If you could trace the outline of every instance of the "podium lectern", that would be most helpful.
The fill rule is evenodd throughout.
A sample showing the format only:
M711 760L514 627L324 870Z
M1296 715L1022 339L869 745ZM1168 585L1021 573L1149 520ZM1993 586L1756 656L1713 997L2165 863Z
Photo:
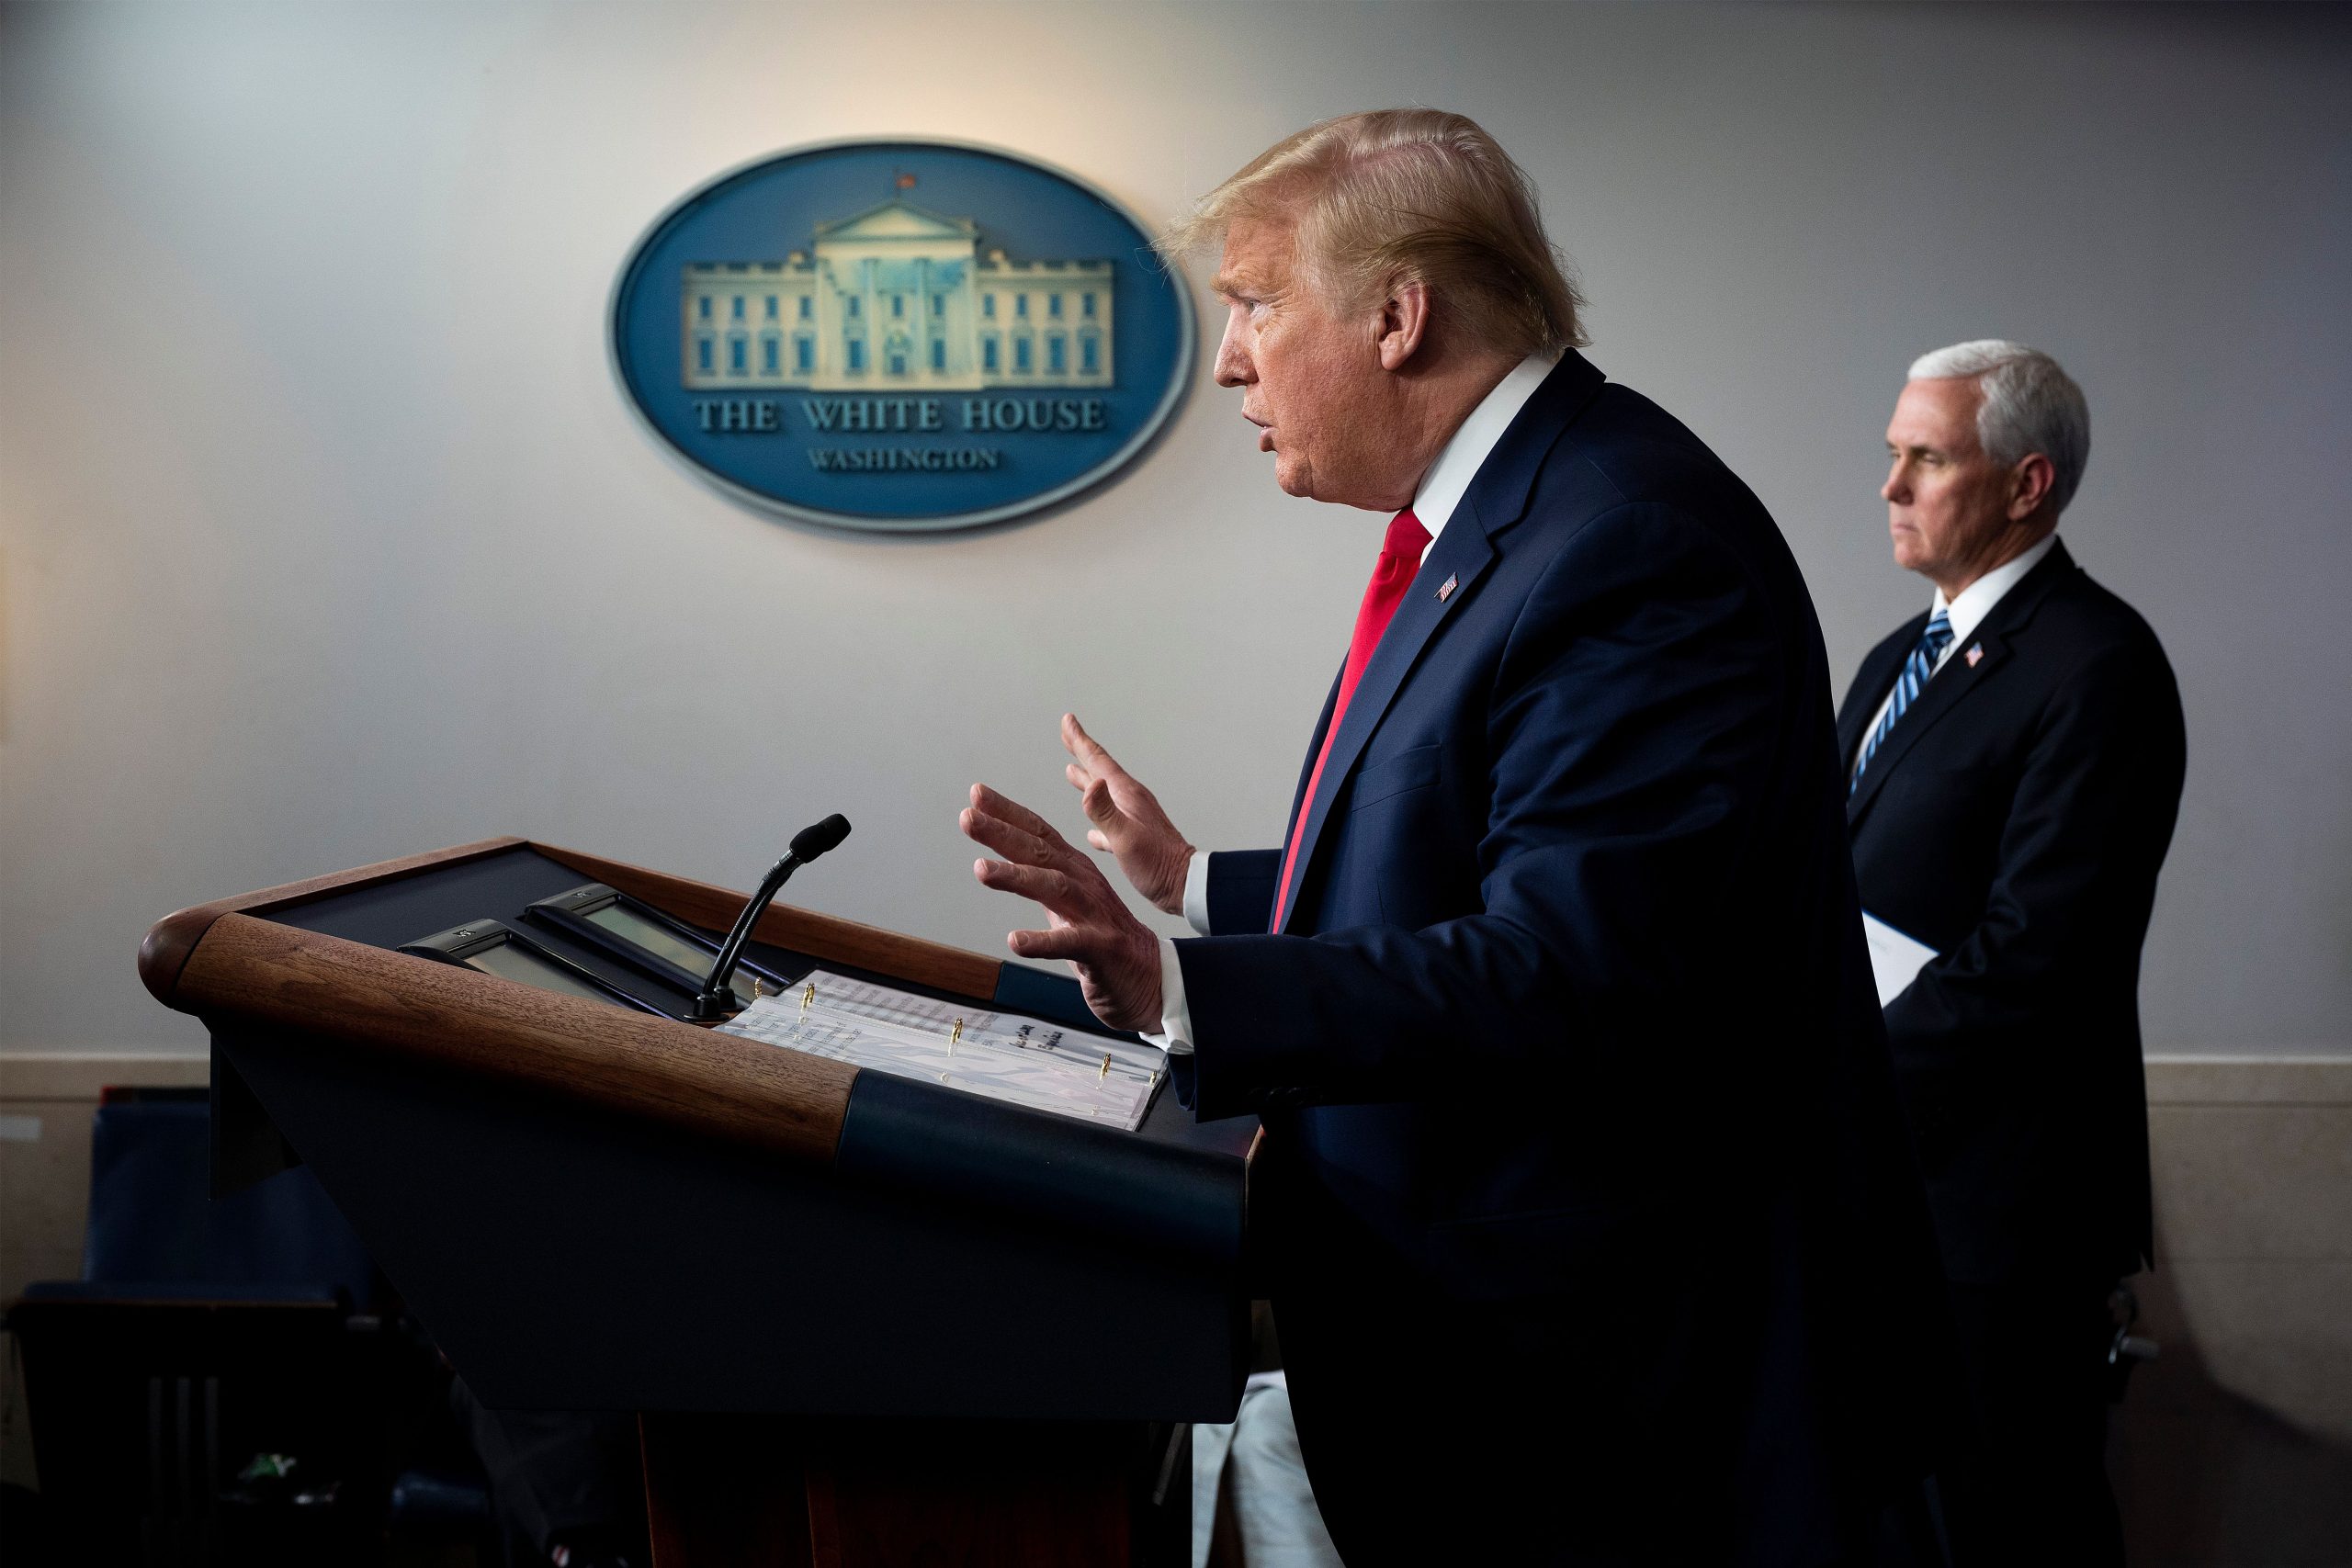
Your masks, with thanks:
M1197 1126L1164 1093L1134 1134L1025 1109L395 952L402 943L476 919L520 925L528 905L600 882L706 933L726 930L743 896L578 852L503 837L183 909L149 931L139 962L148 989L211 1031L215 1193L306 1161L424 1325L486 1405L639 1412L657 1568L745 1563L1115 1563L1137 1559L1138 1496L1183 1493L1180 1423L1232 1418L1248 1367L1244 1243L1252 1122ZM746 953L787 979L818 966L935 996L1096 1028L1070 982L1036 971L779 904L766 911ZM643 983L598 950L534 929L533 940L624 989Z

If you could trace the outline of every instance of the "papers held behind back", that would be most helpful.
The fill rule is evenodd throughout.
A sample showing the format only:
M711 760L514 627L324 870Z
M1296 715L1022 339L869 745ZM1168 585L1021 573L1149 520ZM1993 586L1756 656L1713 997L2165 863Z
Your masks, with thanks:
M1924 965L1939 955L1932 948L1864 911L1863 923L1879 1000L1883 1009L1911 984Z

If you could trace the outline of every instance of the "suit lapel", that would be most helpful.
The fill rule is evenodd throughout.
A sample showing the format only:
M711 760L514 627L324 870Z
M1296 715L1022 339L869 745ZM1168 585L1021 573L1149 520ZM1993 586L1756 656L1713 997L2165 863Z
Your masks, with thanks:
M2059 545L1998 602L1962 646L1958 646L1889 732L1848 802L1849 825L1857 824L1902 760L1941 718L1988 682L2011 653L2011 638L2023 630L2049 590L2075 569L2063 544ZM1865 718L1877 710L1874 703L1864 714ZM1981 656L1972 660L1968 655L1981 649Z
M1556 442L1600 392L1605 378L1599 369L1571 349L1523 406L1488 456L1407 591L1350 700L1303 824L1290 881L1278 893L1286 931L1297 918L1297 889L1306 881L1333 803L1388 706L1443 622L1469 599L1496 556L1492 539L1517 522L1525 512L1535 478ZM1302 774L1301 792L1312 772L1337 692L1336 682ZM1451 578L1454 585L1440 599L1439 591Z
M1969 649L1982 648L1982 657L1972 665L1960 649L1934 673L1915 701L1904 712L1874 754L1848 803L1849 824L1857 822L1909 750L1943 716L1988 680L2007 656L2007 644L1997 636L1980 632L1972 636Z
M1335 707L1340 682L1344 678L1345 658L1336 671L1314 730L1295 786L1293 805L1284 819L1286 828L1298 822L1306 791L1313 776L1315 761L1321 753L1322 742Z
M1406 677L1445 619L1468 600L1495 557L1487 536L1466 496L1423 562L1364 669L1335 736L1303 829L1290 883L1283 891L1283 930L1294 924L1297 912L1296 889L1307 874L1318 841L1340 790ZM1456 586L1441 600L1436 589L1451 578Z

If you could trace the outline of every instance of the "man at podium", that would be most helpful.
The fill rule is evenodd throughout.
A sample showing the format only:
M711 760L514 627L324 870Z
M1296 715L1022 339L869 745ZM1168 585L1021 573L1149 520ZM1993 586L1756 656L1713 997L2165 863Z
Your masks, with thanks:
M1216 368L1287 491L1387 518L1338 679L1312 735L1279 847L1203 855L1072 716L1062 726L1092 841L1148 899L1202 934L1165 942L1131 917L1094 861L1031 809L977 784L961 825L989 850L978 879L1046 906L1049 927L1011 933L1016 955L1071 961L1099 1017L1164 1041L1179 1093L1202 1119L1256 1112L1266 1131L1252 1199L1307 1467L1332 1538L1347 1562L1831 1563L1862 1559L1879 1502L1917 1472L1915 1311L1935 1299L1925 1213L1894 1102L1848 855L1822 639L1799 571L1763 506L1688 429L1581 357L1577 310L1521 169L1469 119L1420 109L1349 115L1288 137L1209 194L1170 246L1223 243L1216 288L1227 315Z

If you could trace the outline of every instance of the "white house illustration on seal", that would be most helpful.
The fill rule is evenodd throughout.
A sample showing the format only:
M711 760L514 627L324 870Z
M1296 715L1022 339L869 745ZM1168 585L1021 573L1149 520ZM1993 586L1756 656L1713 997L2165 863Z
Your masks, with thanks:
M1010 261L1002 250L979 251L978 224L969 218L944 218L895 198L860 214L816 226L813 253L794 252L783 261L690 264L683 271L684 386L700 389L946 390L999 388L1105 388L1113 384L1113 266L1109 261Z

